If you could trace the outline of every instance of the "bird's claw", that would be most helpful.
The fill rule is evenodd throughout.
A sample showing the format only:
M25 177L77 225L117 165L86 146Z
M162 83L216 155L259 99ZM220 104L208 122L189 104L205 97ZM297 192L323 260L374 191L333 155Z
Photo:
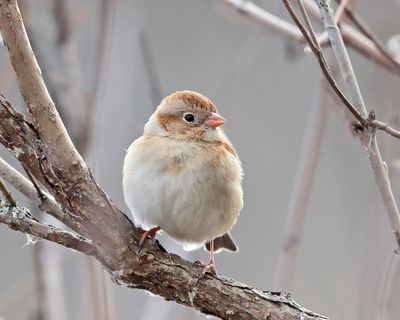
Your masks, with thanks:
M143 244L147 238L148 237L152 239L155 239L156 233L162 228L158 227L155 227L147 231L142 230L143 232L142 234L138 245L139 247L138 253L140 253L142 249L143 245Z
M197 279L196 284L197 286L199 282L206 274L208 272L214 275L215 277L217 274L217 272L215 267L215 263L212 261L211 261L207 264L205 264L202 262L198 260L194 262L193 265L197 266L202 267L201 271Z

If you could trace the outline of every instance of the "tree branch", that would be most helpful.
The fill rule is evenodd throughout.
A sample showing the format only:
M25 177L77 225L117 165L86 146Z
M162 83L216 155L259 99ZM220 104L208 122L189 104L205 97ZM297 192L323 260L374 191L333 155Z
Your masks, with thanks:
M80 236L44 223L40 222L32 216L28 209L8 206L0 206L0 223L8 225L11 229L19 231L36 237L54 242L63 246L83 253L89 255L94 255L95 251L92 242Z
M320 319L324 318L301 307L292 300L290 296L261 291L222 276L218 277L208 274L198 282L200 268L174 254L169 254L156 242L146 241L140 253L138 245L139 232L128 218L111 203L105 194L96 183L87 167L71 142L49 96L27 38L17 4L15 0L0 0L0 28L9 51L11 59L17 75L23 96L34 119L34 125L27 122L22 115L15 111L4 98L0 98L0 142L14 154L22 164L55 198L61 204L65 213L65 223L78 233L82 234L93 243L95 257L100 261L116 282L135 288L145 289L165 298L224 319L274 319L278 320L313 319Z
M261 23L272 30L284 35L299 43L304 43L305 39L292 24L283 19L272 14L251 2L246 0L222 0L222 1L235 8L241 13L246 15ZM393 65L393 63L384 56L372 41L346 23L342 23L341 28L345 42L349 46L368 59L372 60L389 71L397 75L400 75L400 69ZM310 7L314 10L310 13L320 19L318 9L312 1L312 0L303 2L308 10Z
M104 250L96 250L96 258L104 265L115 281L136 288L146 289L167 299L196 308L205 313L211 314L226 319L261 319L270 313L270 319L296 319L302 315L305 319L313 319L312 314L296 307L290 297L261 292L248 286L223 277L207 277L196 286L200 269L190 263L175 255L167 253L158 243L146 242L143 251L139 256L137 242L139 234L130 221L119 211L115 211L116 217L120 221L114 232L117 239L110 243L103 243L102 238L91 235L93 244L100 247L104 246L114 251L113 255ZM44 144L25 121L18 122L14 119L23 119L23 116L14 110L10 111L11 105L4 103L4 98L0 102L0 137L4 137L3 144L8 140L8 147L21 149L19 161L26 161L26 155L30 155L38 161L42 156L40 146ZM104 208L93 206L92 216L99 215L109 223L116 223L108 220L108 216L102 214ZM85 203L79 204L76 198L69 198L70 201L74 201L77 209L71 217L79 219L79 208L85 208ZM116 246L124 242L128 243L122 247ZM79 199L83 202L89 200ZM110 207L105 208L110 211Z
M332 6L330 0L315 0L319 7L324 24L332 45L333 50L337 60L341 74L351 101L363 116L367 118L367 111L349 58L339 29L334 19ZM375 134L375 130L365 130L359 134L360 140L367 152L371 167L382 198L384 203L391 227L397 243L397 252L400 248L400 217L391 187L386 166L383 162L380 153ZM375 120L375 116L373 112L368 117L373 123Z
M60 221L64 222L65 215L61 208L59 204L55 201L53 196L42 190L40 190L40 197L32 182L27 179L14 168L1 158L0 159L0 176L3 178L28 198L33 201L37 204L40 210L48 213ZM0 101L5 98L0 95Z
M24 27L22 23L21 16L18 6L15 1L0 1L0 8L1 13L0 20L0 25L4 42L10 54L10 59L16 73L19 86L22 95L35 122L37 128L47 146L52 149L52 155L55 163L57 159L64 159L68 161L77 161L80 157L76 151L68 135L45 85L43 79L41 72L32 49Z
M400 131L399 131L380 121L367 117L367 115L363 116L353 104L343 93L337 84L333 76L329 66L318 42L314 42L312 38L313 30L311 29L307 30L306 26L301 21L288 0L282 0L288 11L291 16L307 41L311 49L318 61L324 75L334 91L340 99L357 120L359 121L360 125L354 125L362 130L372 128L384 131L390 135L397 138L400 137ZM307 13L303 9L303 13L307 18Z
M392 55L381 41L373 32L358 14L356 13L345 4L346 0L336 0L340 3L339 7L343 7L346 14L350 19L364 35L374 43L376 47L381 53L385 57L392 63L394 67L398 69L400 68L400 64Z
M17 202L16 201L9 190L8 189L5 185L2 178L0 178L0 191L3 195L6 202L13 207L15 207L17 206Z
M288 0L283 0L284 4L292 18L300 30L310 46L319 63L323 73L329 83L332 87L335 92L349 110L354 116L361 124L363 126L365 126L366 121L359 112L347 98L343 93L337 84L333 76L329 66L323 53L318 43L313 41L311 34L313 31L312 29L308 30L297 15L295 11ZM306 12L304 9L303 13L306 17Z

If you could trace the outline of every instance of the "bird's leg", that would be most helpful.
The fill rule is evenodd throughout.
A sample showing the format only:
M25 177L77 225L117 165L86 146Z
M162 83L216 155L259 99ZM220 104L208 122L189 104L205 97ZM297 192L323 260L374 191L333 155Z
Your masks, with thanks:
M210 243L210 259L208 264L204 265L201 272L200 277L204 276L207 271L209 271L215 274L216 274L215 262L214 257L214 240L211 240Z
M142 235L139 243L139 247L141 247L146 238L149 237L152 239L154 239L156 235L156 233L162 229L158 226L151 229L147 231L144 231Z

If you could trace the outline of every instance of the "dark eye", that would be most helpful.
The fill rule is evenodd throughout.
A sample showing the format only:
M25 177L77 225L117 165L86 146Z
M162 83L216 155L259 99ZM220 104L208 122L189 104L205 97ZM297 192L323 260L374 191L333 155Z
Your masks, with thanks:
M189 122L190 123L194 122L195 118L193 114L189 113L185 115L184 116L185 121Z

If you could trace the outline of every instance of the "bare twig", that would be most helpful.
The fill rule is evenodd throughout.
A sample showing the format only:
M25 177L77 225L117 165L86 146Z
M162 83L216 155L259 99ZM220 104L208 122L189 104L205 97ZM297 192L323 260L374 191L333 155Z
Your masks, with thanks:
M365 118L367 117L367 112L350 60L338 27L334 20L333 11L330 0L319 0L315 2L318 4L325 27L331 41L332 47L338 63L341 74L351 101ZM377 184L384 203L391 227L397 243L397 249L400 249L400 217L397 206L392 191L386 166L382 160L376 138L375 134L375 130L364 130L359 136L361 143L366 149L375 178ZM370 113L368 117L371 121L375 120L374 114Z
M300 159L299 160L288 209L288 213L284 233L282 247L279 255L275 279L275 290L291 290L292 283L297 254L301 239L307 208L319 157L319 153L326 128L325 126L328 114L328 97L325 79L321 79L310 110L301 149Z
M347 98L340 89L332 75L332 73L324 55L318 43L314 43L309 33L304 25L299 18L288 0L283 0L283 2L291 16L309 44L320 65L321 68L327 80L332 87L335 92L339 97L345 105L358 121L364 126L366 121L359 112Z
M339 22L343 15L345 7L348 5L349 0L343 0L338 7L335 12L335 14L334 18L337 24ZM329 39L328 35L326 31L325 31L320 34L317 37L318 44L321 46L325 46L325 45L329 44Z
M400 131L396 130L391 127L386 123L376 120L371 120L368 124L370 127L381 130L396 138L400 138Z
M400 65L399 61L397 61L378 37L374 33L368 26L360 16L347 6L343 6L346 14L350 19L365 36L372 41L380 52L384 56L392 63L395 68L399 69ZM340 3L339 8L346 2L346 0L336 0Z
M284 3L289 13L290 14L309 44L311 49L316 57L325 76L331 86L340 99L359 122L361 124L360 128L367 128L369 127L384 131L385 132L394 137L400 137L400 131L394 129L387 124L380 121L378 121L374 118L369 118L366 114L362 115L357 108L353 104L343 93L337 84L335 80L332 75L332 73L324 55L317 41L316 44L310 35L313 31L306 28L299 18L288 0L282 0ZM307 14L304 10L303 12L307 17Z
M39 209L50 214L60 221L64 221L65 215L58 203L55 201L53 196L42 190L40 192L42 196L39 199L38 193L31 181L27 179L15 169L0 157L0 176L2 177L28 198L33 201L38 205Z
M348 9L347 5L348 7L349 0L342 0L336 10L334 17L334 21L338 24L346 8L347 9Z
M305 40L297 28L283 19L274 15L251 2L246 0L220 0L235 8L240 12L263 24L268 28L286 36L299 43L304 43ZM400 75L400 68L395 68L391 62L378 50L373 42L361 33L350 26L346 23L342 23L341 28L343 33L343 37L347 45L354 49L363 56L374 61L389 71L398 75ZM312 0L305 0L304 4L307 10L309 10L313 17L315 17L320 20L318 9ZM319 39L320 35L316 37Z
M361 33L357 31L347 23L341 23L341 30L343 39L346 45L348 45L362 54L367 58L371 59L385 67L388 70L398 75L400 74L400 68L397 64L393 64L392 58L387 57L377 46L377 43L373 41L369 38ZM318 7L313 0L304 0L305 6L311 15L315 18L319 20L321 19ZM347 5L345 12L349 10Z
M0 99L0 140L21 162L41 184L49 190L62 205L71 228L79 233L83 232L87 234L87 238L93 240L94 254L117 283L125 283L128 287L147 290L179 303L225 319L239 319L243 320L269 317L276 320L313 319L324 318L305 309L294 302L290 296L261 291L224 277L208 275L197 282L200 269L189 262L173 254L169 254L156 242L145 243L139 256L138 241L140 234L129 219L110 202L104 192L96 183L91 173L71 142L48 94L28 41L16 0L0 0L0 29L10 52L10 56L16 72L24 98L35 121L36 127L27 123L22 115L17 112L7 103Z
M46 197L44 193L39 186L36 180L29 171L24 167L25 172L27 175L29 179L34 187L35 190L37 194L37 196L40 200L41 202L46 199Z
M125 284L130 287L144 289L180 303L200 310L204 313L210 314L223 318L227 318L227 312L243 320L261 318L269 314L271 319L284 320L293 320L302 317L306 320L311 319L315 320L323 317L314 314L295 304L289 296L263 292L225 277L206 277L195 286L200 270L191 263L175 255L167 253L158 243L146 242L142 250L142 255L138 255L138 240L140 236L139 231L135 229L130 220L117 209L113 210L103 198L96 194L96 205L92 198L86 199L91 194L86 191L87 186L91 186L89 180L82 184L75 184L75 188L82 190L78 196L65 194L59 199L65 199L63 205L76 208L69 217L94 225L86 229L90 232L90 237L96 240L92 243L96 248L96 257L108 271L116 282ZM3 111L4 105L0 103L0 123L8 123L6 131L0 124L0 134L8 143L7 147L12 146L21 150L19 159L34 169L38 160L44 156L40 147L43 143L38 136L34 136L35 132L23 122L11 122L10 117L20 119L24 117L14 110L13 113ZM99 228L97 223L93 224L96 219L104 220ZM104 228L111 237L106 237L102 234ZM67 173L57 176L71 179ZM88 221L82 219L82 212L86 214ZM54 184L62 183L55 176ZM63 179L64 186L72 184ZM79 230L75 225L71 223L72 228ZM24 160L31 155L30 160Z
M355 77L353 69L346 51L344 43L340 34L340 31L334 19L333 14L333 10L331 6L330 1L322 1L317 3L321 11L322 18L327 32L332 44L333 49L337 60L338 60L338 65L344 81L347 92L350 98L349 99L354 105L360 114L366 119L367 117L367 111L359 88ZM322 10L324 5L329 6L329 15L327 10Z
M25 29L21 23L9 24L4 22L13 21L21 17L19 7L16 11L12 10L13 6L13 2L3 1L0 3L3 14L0 20L2 35L5 43L10 54L11 62L17 74L17 78L21 93L36 124L46 143L53 149L51 155L56 159L60 157L70 161L76 161L81 158L76 151L68 135L45 85L43 79L41 72L29 42ZM19 38L18 44L14 39ZM78 162L77 165L82 164Z
M4 179L0 178L0 191L3 195L6 201L10 206L15 207L17 206L17 203L15 199L14 198L11 193L5 185L3 180Z
M316 47L318 46L318 42L316 38L316 36L309 18L307 14L304 6L302 1L300 0L296 0L297 3L299 7L305 22L306 26L308 30L308 35L311 40L315 48ZM307 38L306 39L307 41Z
M9 226L10 228L36 237L54 242L68 248L90 255L94 255L96 251L91 241L73 233L66 231L38 221L30 214L29 210L25 208L11 207L4 206L0 208L0 222Z
M236 0L222 0L226 3L236 8L240 12L248 15L274 31L276 31L289 37L299 42L303 42L304 38L297 28L292 24L272 14L267 11L262 9L250 1Z

